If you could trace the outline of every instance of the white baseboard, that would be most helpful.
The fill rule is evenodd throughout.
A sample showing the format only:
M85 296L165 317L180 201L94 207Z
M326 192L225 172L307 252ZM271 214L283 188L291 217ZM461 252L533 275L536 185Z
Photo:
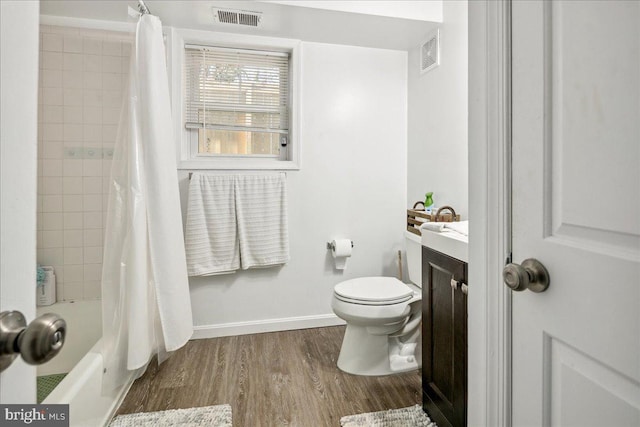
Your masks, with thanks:
M204 325L194 326L194 332L191 339L202 339L231 336L291 330L342 325L347 323L334 314L327 314L325 315L320 315L272 319L212 325Z

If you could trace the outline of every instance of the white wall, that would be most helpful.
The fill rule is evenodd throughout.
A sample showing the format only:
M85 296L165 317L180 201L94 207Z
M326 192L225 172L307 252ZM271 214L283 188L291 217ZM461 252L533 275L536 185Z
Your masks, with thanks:
M261 330L259 324L277 319L312 316L298 325L307 326L328 319L334 321L330 304L333 288L336 283L349 278L371 275L396 275L396 251L403 248L406 195L407 52L314 43L303 43L302 113L301 142L302 146L301 171L287 172L291 261L282 268L243 271L233 275L190 279L195 326L219 326L248 322L249 328L217 330L198 335L207 336ZM336 237L349 237L355 242L354 252L344 273L335 271L325 243ZM184 208L188 181L185 171L181 176L181 188Z
M467 155L468 81L467 1L444 1L443 22L440 28L440 66L422 75L419 70L420 53L419 46L409 51L408 79L408 201L410 205L419 200L424 201L424 194L428 191L433 191L435 206L452 205L464 218L468 220L468 164Z

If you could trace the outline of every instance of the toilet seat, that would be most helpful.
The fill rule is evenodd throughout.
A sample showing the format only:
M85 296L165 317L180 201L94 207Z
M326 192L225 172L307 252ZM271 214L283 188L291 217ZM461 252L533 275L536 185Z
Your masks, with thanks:
M402 303L408 301L415 296L413 290L397 279L390 277L365 277L348 280L337 284L334 289L334 294L336 298L342 301L355 304L366 305L389 305Z

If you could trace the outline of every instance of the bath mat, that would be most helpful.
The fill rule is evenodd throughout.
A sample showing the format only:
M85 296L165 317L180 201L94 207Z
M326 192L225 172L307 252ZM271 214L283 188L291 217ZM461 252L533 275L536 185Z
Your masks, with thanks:
M58 374L42 376L37 376L37 400L38 404L42 403L47 396L51 393L66 376L68 374L64 373L62 374Z
M415 405L411 407L361 414L342 417L340 421L342 427L437 427L436 423L432 421L424 411L420 405Z
M110 427L147 427L156 426L169 427L173 426L190 427L232 427L232 412L230 404L212 406L142 413L136 413L117 416L110 424Z

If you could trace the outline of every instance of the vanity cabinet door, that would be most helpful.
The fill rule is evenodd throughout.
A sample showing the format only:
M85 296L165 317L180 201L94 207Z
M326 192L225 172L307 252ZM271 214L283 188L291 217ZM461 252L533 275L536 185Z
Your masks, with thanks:
M451 426L456 427L466 426L467 382L467 295L462 290L462 283L467 284L467 264L436 251L423 247L422 259L423 295L423 321L422 325L423 365L423 407L439 427Z

